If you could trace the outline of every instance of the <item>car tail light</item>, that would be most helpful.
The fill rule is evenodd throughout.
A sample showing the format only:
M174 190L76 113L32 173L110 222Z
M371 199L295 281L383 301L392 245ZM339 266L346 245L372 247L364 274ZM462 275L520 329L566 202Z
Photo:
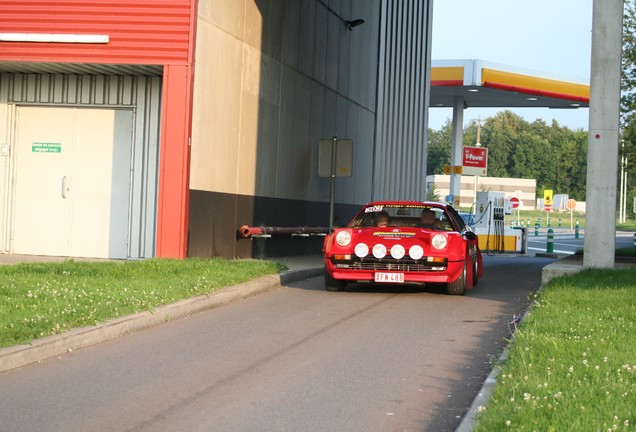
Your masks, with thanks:
M424 254L423 248L422 247L418 245L414 245L409 248L409 255L412 259L417 260L421 259Z
M437 234L432 237L431 243L432 245L435 249L443 249L446 247L448 242L446 236L442 234Z
M394 259L398 260L404 257L405 253L405 248L401 245L399 244L395 244L397 245L392 246L390 251L391 255Z
M372 252L373 252L374 257L378 259L384 258L386 255L387 250L385 246L381 244L376 244L373 248Z
M369 253L369 247L364 243L358 243L355 247L354 251L357 257L362 258L366 257Z
M343 247L348 245L351 241L351 235L349 231L339 231L336 236L336 241L338 245L343 246Z

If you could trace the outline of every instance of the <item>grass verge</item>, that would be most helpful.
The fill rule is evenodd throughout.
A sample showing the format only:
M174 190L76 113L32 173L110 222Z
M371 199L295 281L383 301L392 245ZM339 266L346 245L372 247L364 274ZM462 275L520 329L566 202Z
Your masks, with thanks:
M625 248L619 248L615 250L615 257L636 257L636 247L629 247ZM584 255L584 249L578 249L575 251L575 255Z
M616 227L618 230L629 231L636 231L636 222L632 221L628 221L624 223L617 223Z
M261 260L189 259L185 260L154 259L134 262L78 262L70 260L59 263L4 265L0 267L0 348L24 343L36 338L60 333L71 328L92 325L109 319L143 311L151 311L157 306L212 292L220 288L244 282L268 274L274 274L284 269L282 265L274 262Z
M509 356L502 368L491 402L485 408L481 406L475 431L634 431L636 424L636 325L636 269L619 270L586 270L576 274L555 279L549 283L518 330L509 348Z

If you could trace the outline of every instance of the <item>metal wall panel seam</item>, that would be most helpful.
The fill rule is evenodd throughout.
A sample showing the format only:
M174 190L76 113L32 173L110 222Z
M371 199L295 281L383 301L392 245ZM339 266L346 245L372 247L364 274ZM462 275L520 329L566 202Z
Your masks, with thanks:
M419 157L419 150L421 144L418 139L419 123L419 114L420 112L418 103L420 91L413 94L410 106L411 114L410 119L412 126L410 131L411 153L410 163L412 172L416 173L410 182L410 199L421 199L417 185L421 177L421 165ZM421 2L416 2L414 6L413 18L415 22L414 38L412 42L410 56L412 60L410 61L412 79L415 83L419 83L418 69L420 49L421 21L420 22L421 8Z
M379 160L381 159L378 155L382 148L382 135L383 131L382 124L384 120L384 93L383 89L385 65L383 61L386 52L385 41L383 30L383 24L386 14L387 4L386 0L380 0L380 12L378 22L378 40L376 72L376 81L375 90L376 94L375 101L375 115L373 144L372 163L372 174L371 201L376 200L378 195L377 188L381 184L382 172L378 168Z
M423 40L425 44L423 51L424 55L422 59L424 64L423 68L425 76L423 77L424 89L422 109L423 114L422 121L423 125L422 130L422 144L423 142L426 158L428 154L427 146L428 144L428 112L430 101L430 88L431 66L432 38L432 34L433 0L426 2L425 20L423 24L424 26L425 36ZM425 194L426 188L426 165L424 165L424 176L421 185Z
M411 196L411 183L413 180L412 151L411 131L413 127L412 120L412 113L411 100L413 96L413 87L414 83L412 71L412 58L411 58L413 39L413 33L415 29L412 24L414 19L413 12L413 0L409 0L405 8L408 19L409 27L407 30L407 35L404 47L404 70L405 80L407 87L403 103L404 109L404 123L406 126L403 135L404 148L403 155L404 174L403 179L403 186L401 192L401 198L404 199Z
M388 116L387 107L388 98L386 93L387 73L390 66L387 58L389 49L388 45L387 28L387 17L390 7L389 0L382 0L383 6L383 10L380 19L380 30L379 30L381 41L380 48L379 68L378 87L378 107L379 117L376 121L378 125L378 135L376 147L376 156L374 168L377 178L374 194L374 200L385 198L383 190L385 182L386 173L384 168L384 164L386 160L386 149L387 133L385 125Z
M401 9L399 15L395 15L397 19L395 28L398 35L399 45L396 53L396 63L398 66L398 77L400 85L400 89L395 104L398 117L395 126L398 138L395 145L396 159L396 171L398 174L393 197L397 199L402 198L403 189L406 176L404 159L405 151L404 133L407 126L405 122L406 111L405 106L405 102L408 91L408 84L405 65L407 60L405 57L405 49L408 38L408 34L409 28L408 23L407 6L410 0L400 2Z
M394 91L391 92L390 101L388 106L392 113L392 115L387 125L391 138L387 143L387 149L389 153L389 157L387 160L388 165L387 167L388 171L387 184L385 187L385 195L387 199L391 199L395 196L397 172L397 157L395 149L397 148L399 138L397 129L395 126L398 121L400 114L396 105L396 101L400 96L399 65L397 61L396 54L399 48L399 39L396 34L397 18L399 7L394 0L391 1L394 6L392 14L389 18L389 29L388 27L389 36L392 42L389 54L389 63L393 65L389 79L393 84Z
M413 128L412 118L413 112L411 102L414 91L410 90L406 92L404 100L404 124L406 125L404 133L404 145L403 162L405 169L401 198L404 199L411 196L412 189L410 184L413 182L415 173L413 169L412 156L413 143L411 139L411 132ZM414 17L413 12L413 0L411 0L407 5L407 15L409 19L409 30L405 45L404 54L404 66L405 80L408 84L408 88L412 89L415 83L412 71L412 47L415 28L413 24Z
M412 17L413 26L411 50L409 55L412 59L410 72L412 81L417 88L417 92L412 92L414 96L410 104L410 109L411 113L410 120L411 125L410 130L410 146L412 151L410 159L411 171L413 174L409 182L410 198L415 199L421 198L419 191L418 184L422 176L422 172L421 165L416 157L420 143L416 136L419 129L419 119L420 111L417 102L417 97L421 92L421 80L417 72L417 67L420 54L418 49L421 32L421 23L420 19L421 9L421 2L416 2L413 6L413 19Z

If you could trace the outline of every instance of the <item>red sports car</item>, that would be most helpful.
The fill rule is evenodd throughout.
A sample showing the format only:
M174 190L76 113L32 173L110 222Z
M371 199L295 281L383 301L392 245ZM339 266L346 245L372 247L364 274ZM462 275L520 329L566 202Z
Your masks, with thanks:
M325 286L328 291L342 291L349 282L368 282L382 284L446 284L448 294L463 295L466 289L474 286L483 275L482 256L478 246L477 235L467 226L454 208L443 203L406 201L379 201L366 204L346 227L336 229L325 238L323 249L325 268Z

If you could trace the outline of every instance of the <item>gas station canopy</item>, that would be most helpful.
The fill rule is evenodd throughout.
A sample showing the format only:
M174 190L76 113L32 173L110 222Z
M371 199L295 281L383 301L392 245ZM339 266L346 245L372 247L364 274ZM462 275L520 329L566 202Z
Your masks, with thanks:
M432 61L430 87L430 107L453 107L450 177L449 191L452 202L458 207L460 202L460 175L463 170L463 110L469 107L484 108L539 108L574 109L589 106L590 88L588 84L550 77L549 74L530 71L499 64L474 60L444 60Z
M590 88L588 84L553 78L544 73L519 69L509 66L472 59L468 60L433 60L431 70L430 107L453 107L457 99L463 99L465 107L498 107L549 108L572 109L589 106Z

